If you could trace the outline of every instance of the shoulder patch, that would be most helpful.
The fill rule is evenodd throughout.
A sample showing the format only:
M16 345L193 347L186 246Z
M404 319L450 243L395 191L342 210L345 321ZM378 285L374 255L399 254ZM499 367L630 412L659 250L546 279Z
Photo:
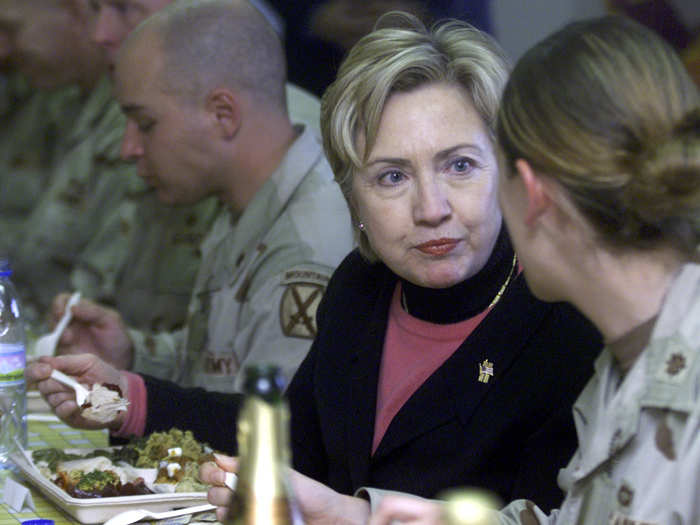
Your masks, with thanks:
M317 284L309 283L295 283L287 285L280 302L280 321L283 334L288 337L295 337L313 339L317 334L316 319L316 312L326 287Z
M320 285L325 287L330 278L329 275L316 271L301 269L294 269L286 271L283 275L282 282L283 286L293 283L306 283Z

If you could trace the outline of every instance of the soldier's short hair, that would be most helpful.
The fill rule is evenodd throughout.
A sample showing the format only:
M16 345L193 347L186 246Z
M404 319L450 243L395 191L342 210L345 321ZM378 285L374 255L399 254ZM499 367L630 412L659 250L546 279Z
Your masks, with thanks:
M199 100L205 98L211 90L220 87L232 87L245 90L261 102L285 108L286 63L281 40L264 16L246 0L177 0L141 23L128 38L127 42L138 37L142 31L153 29L160 37L164 61L162 80L165 88L181 96Z

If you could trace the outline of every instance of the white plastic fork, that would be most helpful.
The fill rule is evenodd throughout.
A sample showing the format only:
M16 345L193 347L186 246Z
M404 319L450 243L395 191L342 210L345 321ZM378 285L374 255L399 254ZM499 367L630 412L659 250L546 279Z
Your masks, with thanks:
M202 505L162 512L152 512L145 509L134 509L123 512L114 516L105 522L104 525L128 525L147 518L158 520L184 515L214 510L216 506L209 504Z
M226 472L225 477L225 486L227 486L230 490L235 491L237 483L237 475L234 473L230 472Z
M66 304L63 315L55 327L53 331L40 337L35 344L34 351L35 357L50 356L54 354L57 343L65 328L72 318L72 307L81 299L81 292L75 292L70 297Z
M54 369L51 374L51 378L62 383L67 386L71 387L75 390L76 402L80 408L86 401L89 395L89 390L73 378L63 373L56 369Z

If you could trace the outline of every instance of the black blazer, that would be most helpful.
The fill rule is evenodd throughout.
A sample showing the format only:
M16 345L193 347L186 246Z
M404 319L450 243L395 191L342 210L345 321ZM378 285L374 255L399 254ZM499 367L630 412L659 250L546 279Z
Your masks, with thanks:
M512 281L498 304L463 344L417 391L395 416L375 454L371 455L379 369L391 297L398 278L384 264L367 264L355 251L346 258L332 277L317 315L319 332L309 353L296 374L287 392L292 410L292 444L294 468L348 495L363 486L391 489L429 497L453 486L480 486L496 492L505 502L518 498L530 498L545 510L557 506L564 496L556 484L557 471L567 463L577 444L570 407L592 372L592 363L603 344L596 329L571 307L561 303L550 304L539 301L528 291L522 274ZM479 364L486 359L493 363L494 375L488 383L478 382Z

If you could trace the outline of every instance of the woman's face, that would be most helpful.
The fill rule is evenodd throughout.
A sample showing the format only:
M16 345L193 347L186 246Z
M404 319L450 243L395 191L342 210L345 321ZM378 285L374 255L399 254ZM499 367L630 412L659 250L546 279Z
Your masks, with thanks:
M485 126L467 94L462 88L446 84L430 84L407 93L395 93L386 103L379 126L376 142L365 166L354 174L352 192L357 215L376 254L396 274L417 285L433 288L449 287L466 279L478 272L489 258L501 226L501 216L497 201L497 165L494 149Z

